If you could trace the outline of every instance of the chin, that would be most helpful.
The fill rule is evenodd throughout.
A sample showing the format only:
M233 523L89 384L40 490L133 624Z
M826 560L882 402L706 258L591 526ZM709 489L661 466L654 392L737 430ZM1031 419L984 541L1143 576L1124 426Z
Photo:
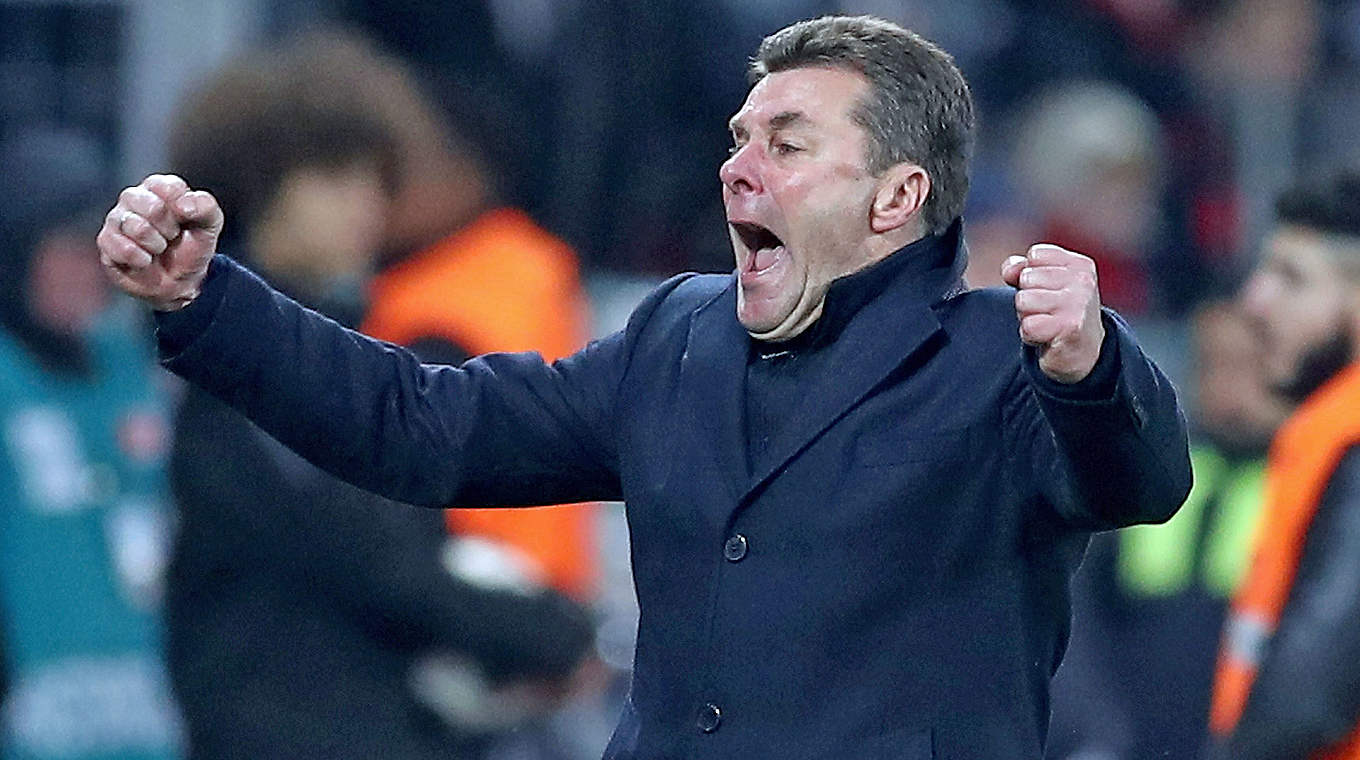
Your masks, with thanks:
M767 299L748 300L740 288L738 292L737 317L738 321L749 333L765 333L775 329L787 319L791 309L781 308L779 304L772 303Z
M1287 379L1277 385L1276 390L1293 402L1298 403L1304 400L1355 359L1356 345L1351 330L1340 328L1319 342L1305 348L1297 358Z
M738 321L747 332L758 335L767 333L776 329L784 321L772 319L763 315L755 315L749 316L740 311L737 314Z

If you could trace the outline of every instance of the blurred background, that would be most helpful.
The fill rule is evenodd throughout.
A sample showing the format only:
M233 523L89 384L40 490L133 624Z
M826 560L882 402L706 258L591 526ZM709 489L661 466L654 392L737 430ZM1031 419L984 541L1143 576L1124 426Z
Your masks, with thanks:
M196 525L195 544L271 546L244 524L193 522L204 491L191 463L204 454L173 431L191 398L152 363L145 315L109 295L94 268L93 233L120 188L167 169L219 194L229 214L228 246L304 302L440 362L492 350L538 350L555 357L616 328L649 287L679 270L726 271L731 263L715 172L731 142L724 124L745 98L744 63L764 35L794 20L832 12L871 13L903 23L951 51L973 87L981 122L966 224L974 286L998 285L1000 261L1041 239L1096 257L1105 302L1121 312L1182 391L1197 433L1197 523L1176 533L1098 539L1079 582L1073 650L1055 693L1054 757L1197 757L1223 605L1245 566L1265 444L1288 410L1265 390L1255 346L1231 300L1257 258L1276 193L1296 178L1360 161L1360 0L447 0L259 0L27 2L0 1L0 139L4 148L0 270L5 278L0 373L4 469L0 471L0 648L5 656L3 757L270 757L266 750L232 750L217 727L259 717L261 703L289 709L288 688L253 677L267 654L308 646L299 621L271 634L220 611L223 628L203 631L205 602L174 589L219 582L222 595L335 594L331 608L306 619L355 627L347 646L396 654L373 675L412 700L411 713L389 718L423 743L392 757L595 758L603 750L626 678L635 618L621 505L569 507L537 524L453 516L434 528L398 524L366 562L389 571L403 535L422 535L428 561L361 587L330 584L325 554L301 559L286 541L242 564L237 549L188 558L183 531ZM322 489L279 451L260 459L309 503L292 528L343 535L315 518ZM467 637L467 618L528 622L540 633L499 652ZM392 587L427 589L451 579L449 607L429 614ZM190 659L203 649L239 647L233 673ZM233 713L213 696L238 687L258 713ZM411 631L421 614L449 615L447 630ZM1225 545L1202 537L1218 524L1237 526ZM337 746L276 755L344 757ZM595 643L564 632L589 619ZM329 704L314 720L345 721Z

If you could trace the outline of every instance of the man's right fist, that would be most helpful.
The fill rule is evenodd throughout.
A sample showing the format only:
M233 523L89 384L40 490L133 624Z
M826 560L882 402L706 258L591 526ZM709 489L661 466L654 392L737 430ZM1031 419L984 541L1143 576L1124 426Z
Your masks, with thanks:
M102 265L112 282L120 289L162 311L171 311L184 307L197 296L215 250L223 224L223 214L216 200L208 192L191 190L181 178L171 175L151 175L136 186L124 189L115 205L106 216L97 240Z

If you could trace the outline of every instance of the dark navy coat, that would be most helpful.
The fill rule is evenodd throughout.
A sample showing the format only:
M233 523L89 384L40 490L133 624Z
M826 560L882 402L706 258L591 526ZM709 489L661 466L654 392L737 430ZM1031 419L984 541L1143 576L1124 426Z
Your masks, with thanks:
M962 256L907 268L854 316L831 347L835 371L813 379L751 475L742 428L748 337L736 320L733 276L677 276L640 304L625 330L551 365L530 354L488 355L455 368L423 366L405 350L363 338L296 306L226 258L217 257L201 298L183 312L160 318L160 340L167 367L218 395L320 466L388 497L430 506L471 506L625 499L641 615L631 693L606 758L777 758L781 760L1024 760L1041 758L1048 720L1047 686L1065 647L1069 618L1068 583L1091 529L1166 519L1181 503L1191 483L1185 429L1172 388L1116 318L1107 314L1106 360L1118 362L1108 389L1094 398L1047 380L1021 346L1010 290L959 292Z

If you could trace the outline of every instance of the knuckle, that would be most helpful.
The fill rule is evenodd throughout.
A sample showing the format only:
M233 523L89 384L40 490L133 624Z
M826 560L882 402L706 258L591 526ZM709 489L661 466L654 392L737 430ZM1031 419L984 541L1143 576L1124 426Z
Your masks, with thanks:
M127 254L125 244L120 241L115 241L101 251L101 259L105 261L108 265L116 267L124 264L127 258Z
M187 187L185 181L177 175L160 173L151 175L147 179L146 184L149 186L166 190L181 191Z
M123 252L123 260L125 264L133 265L142 260L149 255L144 247L132 241L127 241L122 248Z

